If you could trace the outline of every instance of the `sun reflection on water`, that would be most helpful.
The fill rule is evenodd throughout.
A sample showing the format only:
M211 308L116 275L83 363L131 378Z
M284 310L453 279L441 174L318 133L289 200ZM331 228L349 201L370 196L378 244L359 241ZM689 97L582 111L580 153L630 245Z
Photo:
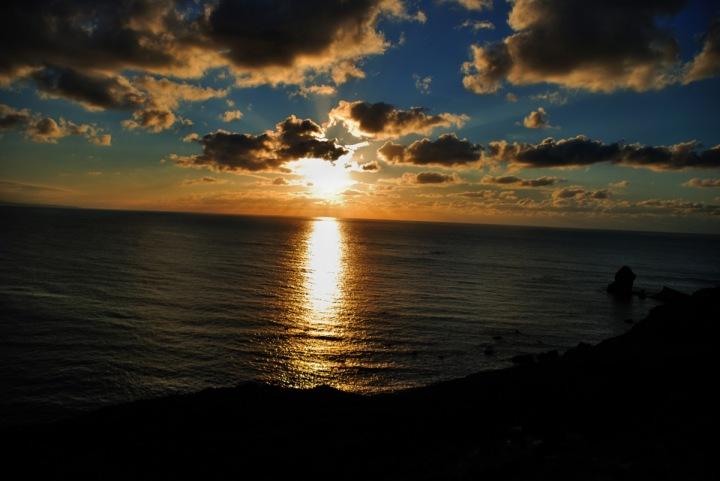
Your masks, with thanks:
M338 222L333 218L320 218L313 221L312 228L307 240L306 273L305 286L309 311L307 321L316 325L325 325L331 330L336 323L340 300L340 289L343 279L344 270L343 253L343 241Z
M353 389L352 384L341 374L348 356L352 355L353 349L348 328L349 308L346 304L344 289L348 273L346 243L341 225L335 218L317 218L312 221L304 239L299 247L303 250L301 275L298 279L298 295L295 299L297 309L290 323L288 343L283 349L287 364L281 377L283 383L295 387L306 388L324 384L343 389Z

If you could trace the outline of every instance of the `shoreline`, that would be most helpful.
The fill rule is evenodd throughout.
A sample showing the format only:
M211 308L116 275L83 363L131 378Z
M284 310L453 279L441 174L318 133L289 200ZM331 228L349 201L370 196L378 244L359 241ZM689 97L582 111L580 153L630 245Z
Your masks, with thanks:
M699 291L685 299L658 306L626 333L595 345L581 344L561 355L548 354L514 367L477 373L463 378L387 394L359 395L324 387L301 390L251 383L111 406L53 423L1 429L8 461L18 464L29 477L44 476L53 479L282 479L298 477L314 479L713 479L712 447L703 440L711 432L719 397L714 388L715 337L720 329L720 287Z

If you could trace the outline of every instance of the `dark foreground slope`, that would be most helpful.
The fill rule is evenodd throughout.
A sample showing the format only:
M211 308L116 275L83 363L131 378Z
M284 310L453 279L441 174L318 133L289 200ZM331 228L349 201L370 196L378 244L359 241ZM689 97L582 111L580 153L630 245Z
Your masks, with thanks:
M307 391L291 390L254 384L128 404L104 409L59 423L2 432L4 444L2 470L10 474L18 466L21 470L16 479L393 479L552 479L593 480L597 479L664 480L720 479L717 466L718 400L717 348L720 317L720 289L702 290L691 297L658 307L626 334L594 346L579 346L559 358L549 355L520 367L477 374L463 379L389 395L362 397L324 388Z

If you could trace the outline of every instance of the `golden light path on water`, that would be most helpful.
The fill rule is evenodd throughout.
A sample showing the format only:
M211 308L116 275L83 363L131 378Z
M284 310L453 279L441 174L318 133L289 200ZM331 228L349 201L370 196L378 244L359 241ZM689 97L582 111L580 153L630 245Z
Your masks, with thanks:
M317 218L312 221L304 239L304 256L302 262L301 295L297 298L302 305L295 318L290 320L292 324L290 342L285 348L285 354L288 358L288 369L284 376L284 383L295 387L306 388L323 384L346 390L356 390L352 381L341 374L342 368L349 367L344 363L353 350L351 339L355 334L350 331L351 307L347 303L344 291L350 266L348 260L347 244L341 224L335 218Z

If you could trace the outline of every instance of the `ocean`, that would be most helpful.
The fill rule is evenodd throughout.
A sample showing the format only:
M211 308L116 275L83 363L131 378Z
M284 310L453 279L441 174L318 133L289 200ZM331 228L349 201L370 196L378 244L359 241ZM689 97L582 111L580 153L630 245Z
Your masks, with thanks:
M636 286L653 293L664 285L687 292L720 284L720 240L719 236L437 223L237 216L0 206L0 425L56 418L110 404L254 381L305 388L324 384L352 392L373 393L415 387L509 365L514 355L567 349L581 342L595 342L622 333L631 326L626 319L641 319L656 302L650 299L617 302L604 291L618 268L627 263L637 274Z

